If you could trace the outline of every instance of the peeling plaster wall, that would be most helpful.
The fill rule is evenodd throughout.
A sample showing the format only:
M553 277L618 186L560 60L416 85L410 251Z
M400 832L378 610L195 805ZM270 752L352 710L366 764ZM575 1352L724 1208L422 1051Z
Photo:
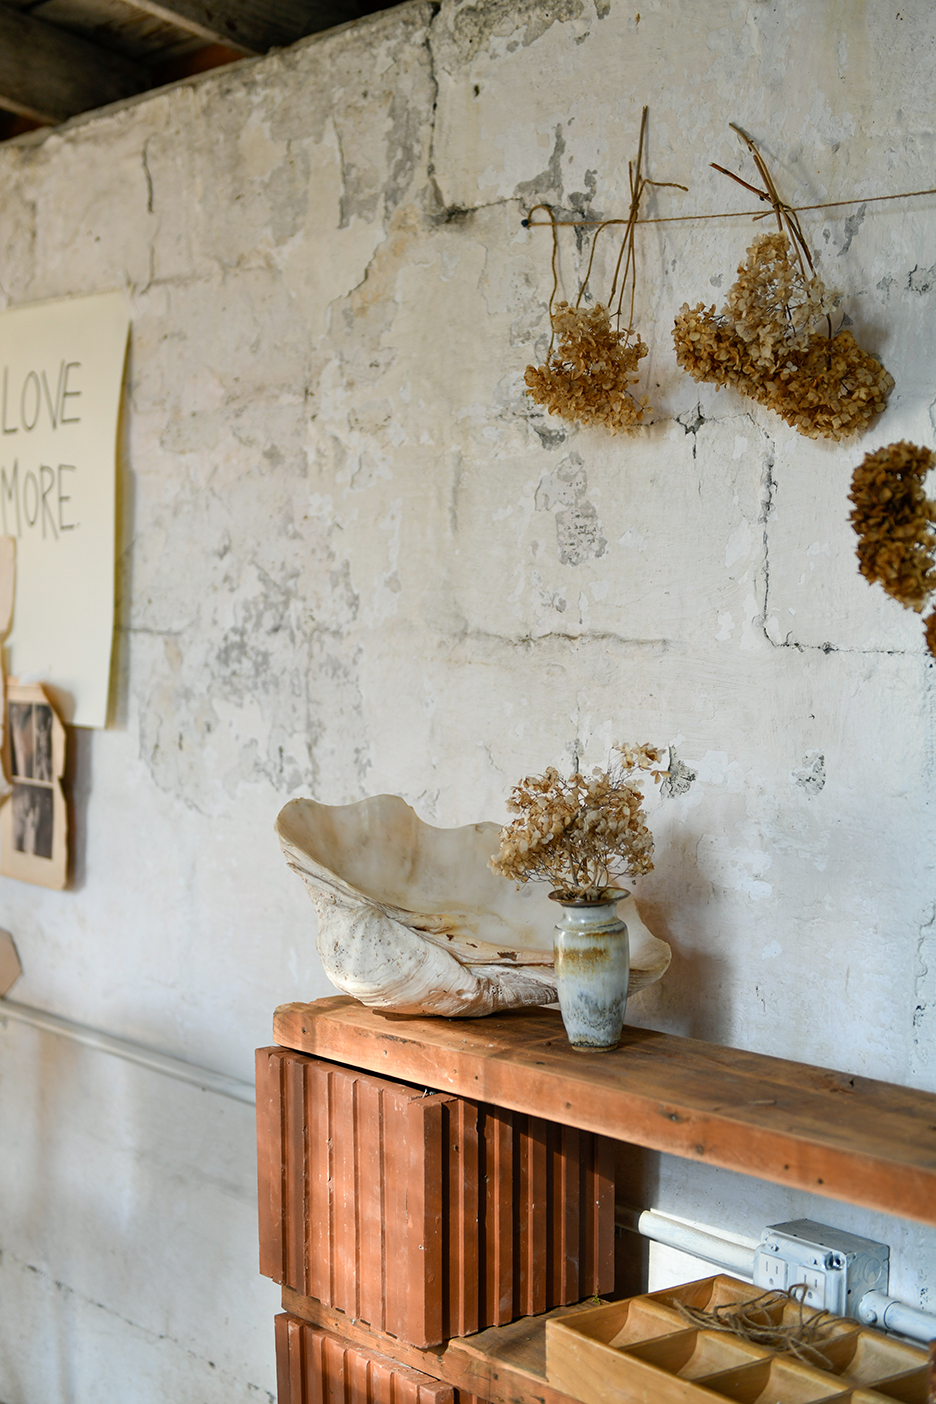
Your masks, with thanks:
M546 200L564 215L622 215L641 105L650 104L649 175L692 187L653 195L651 214L744 209L745 199L708 162L744 169L729 119L760 139L787 197L800 204L932 185L936 14L928 2L801 0L607 0L413 3L392 12L0 149L1 295L7 304L127 286L133 309L122 490L117 726L73 737L78 880L62 895L0 879L4 924L15 933L26 971L16 998L244 1078L277 1003L329 992L314 955L313 912L270 835L277 808L296 793L338 803L389 790L443 826L502 817L509 783L548 764L599 763L617 738L673 743L678 763L653 808L658 865L638 890L647 921L674 946L671 974L630 1006L633 1021L936 1090L936 926L932 876L933 672L917 620L858 577L846 498L852 467L866 450L901 437L932 444L936 424L934 200L851 206L803 217L826 281L844 290L847 319L897 379L889 410L858 447L808 442L735 394L696 386L676 368L668 330L683 301L721 300L754 229L744 220L649 225L640 231L638 317L654 421L629 438L570 428L540 413L523 393L523 367L548 347L549 234L520 227L529 204ZM95 1053L78 1066L49 1038L6 1027L2 1045L3 1187L0 1398L7 1404L272 1398L271 1295L254 1277L249 1112L208 1106L177 1086L156 1090ZM662 1158L643 1186L655 1206L756 1236L764 1223L803 1213L892 1242L896 1293L935 1309L936 1234ZM174 1312L192 1272L224 1310ZM563 235L562 288L573 292L588 251ZM26 1343L37 1321L57 1342L45 1360ZM612 238L596 260L597 287L608 283Z

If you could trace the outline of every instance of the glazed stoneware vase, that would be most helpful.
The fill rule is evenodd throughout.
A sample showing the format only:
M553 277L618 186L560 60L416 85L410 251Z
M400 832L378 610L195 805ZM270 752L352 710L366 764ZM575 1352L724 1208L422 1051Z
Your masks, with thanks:
M557 995L567 1035L573 1048L583 1051L601 1051L616 1048L623 1027L629 982L630 966L628 928L617 912L617 904L629 895L618 889L604 889L598 900L571 900L558 893L549 894L563 909L554 930L554 949Z

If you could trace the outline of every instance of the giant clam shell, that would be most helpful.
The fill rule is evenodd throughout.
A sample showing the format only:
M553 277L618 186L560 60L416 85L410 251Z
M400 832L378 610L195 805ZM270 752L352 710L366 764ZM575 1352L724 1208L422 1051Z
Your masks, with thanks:
M289 802L277 818L276 831L288 863L304 880L318 916L318 950L327 975L338 988L369 1006L402 1013L474 1017L519 1006L549 1004L557 999L551 940L557 914L544 883L530 883L518 889L487 866L499 845L500 826L489 822L442 830L423 822L401 796L381 795L343 806L329 806L307 798ZM670 946L654 937L641 922L632 896L617 905L629 931L631 959L630 994L660 978L670 964Z

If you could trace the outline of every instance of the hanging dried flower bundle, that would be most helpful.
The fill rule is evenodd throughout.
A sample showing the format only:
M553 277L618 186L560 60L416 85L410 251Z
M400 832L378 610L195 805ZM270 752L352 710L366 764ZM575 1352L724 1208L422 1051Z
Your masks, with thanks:
M614 433L641 423L650 403L646 397L635 398L629 388L639 380L638 361L648 354L648 346L638 337L630 344L630 332L616 331L611 324L611 315L601 303L583 311L562 300L551 314L552 330L559 341L543 365L526 367L525 382L534 401L561 418L586 425L602 425Z
M565 301L554 303L558 285L558 242L554 214L548 206L536 206L547 211L552 224L553 246L553 287L549 307L552 336L545 363L525 368L526 389L535 402L566 421L603 426L613 433L639 425L650 406L647 397L635 397L631 389L639 379L639 362L649 350L633 327L636 272L634 237L641 200L647 186L665 184L648 180L641 172L648 111L643 109L636 162L629 163L631 205L607 303L598 303L589 308L581 308L591 274L597 240L602 230L621 221L606 221L596 228L586 275L574 306ZM625 289L630 286L630 311L626 330L620 330Z
M929 450L901 440L867 455L854 472L849 497L854 506L849 518L859 537L858 553L860 573L871 582L878 583L904 606L921 614L936 590L936 505L927 497L923 487L927 474L936 464L936 456ZM929 651L936 656L936 608L927 619L925 635Z
M735 128L749 147L767 191L739 182L773 205L780 232L756 237L720 312L699 302L693 309L685 303L677 316L673 333L678 363L696 380L730 387L771 409L804 436L839 440L865 431L873 417L883 410L894 380L876 359L861 349L848 329L832 336L831 313L841 295L826 289L816 272L795 211L781 201L761 155L750 138Z
M499 852L491 860L492 870L519 883L535 880L548 880L563 897L594 898L617 877L641 875L652 870L653 841L646 820L641 789L642 772L649 772L657 783L666 772L655 768L664 751L649 745L613 747L621 759L604 770L596 767L589 776L576 772L566 779L552 766L541 776L526 777L512 789L507 809L518 816L502 829Z

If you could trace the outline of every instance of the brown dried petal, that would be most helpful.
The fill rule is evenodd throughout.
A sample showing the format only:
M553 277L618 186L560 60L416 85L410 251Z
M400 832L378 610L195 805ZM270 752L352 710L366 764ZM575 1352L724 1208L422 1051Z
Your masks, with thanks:
M804 436L838 440L864 431L874 416L882 411L894 382L886 370L856 343L850 330L831 338L817 330L836 300L815 276L806 283L791 259L787 236L776 234L756 238L720 313L701 303L691 309L685 304L677 316L673 333L678 362L694 379L732 388L773 410Z
M638 361L648 354L648 347L639 339L630 345L626 334L612 329L608 310L598 303L592 309L578 310L561 301L553 312L552 327L559 338L557 346L541 366L528 366L524 376L528 394L551 413L569 421L605 426L613 433L633 427L642 421L649 404L645 398L636 401L629 388L639 380Z
M924 493L924 479L936 462L932 451L901 440L867 455L854 472L849 497L854 506L849 518L859 536L858 555L860 572L867 580L881 584L887 593L907 607L921 613L936 584L936 533L931 525L936 518L936 508ZM931 625L927 624L928 643Z

